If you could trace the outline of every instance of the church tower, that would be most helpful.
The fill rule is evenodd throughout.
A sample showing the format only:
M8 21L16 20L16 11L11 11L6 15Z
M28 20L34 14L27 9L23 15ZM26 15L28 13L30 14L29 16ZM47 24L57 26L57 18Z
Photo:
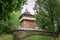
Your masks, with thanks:
M22 28L36 28L35 23L36 18L31 17L34 16L29 12L28 12L27 8L24 13L21 15L19 19L21 19L19 21L21 29Z

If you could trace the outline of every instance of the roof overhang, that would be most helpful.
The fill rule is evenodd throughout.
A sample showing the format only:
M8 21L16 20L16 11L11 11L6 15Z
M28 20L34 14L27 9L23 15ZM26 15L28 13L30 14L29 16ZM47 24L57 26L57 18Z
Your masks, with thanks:
M37 19L35 18L27 17L23 17L18 21L21 22L23 20L30 20L35 21Z

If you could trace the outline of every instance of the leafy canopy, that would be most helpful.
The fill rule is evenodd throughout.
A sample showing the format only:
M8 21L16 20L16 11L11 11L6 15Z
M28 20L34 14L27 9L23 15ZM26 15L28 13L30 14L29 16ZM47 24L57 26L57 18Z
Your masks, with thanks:
M60 15L59 17L60 13L60 1L58 0L37 0L36 3L35 8L37 12L36 20L37 19L36 21L37 25L41 26L44 30L45 29L51 30L53 28L52 25L53 24L55 32L56 31L58 27L58 31L60 27L59 28L60 24L60 17L59 19ZM54 21L57 21L58 22L56 28L54 25Z
M22 6L26 3L26 0L0 0L0 34L5 33L10 30L15 29L16 29L18 25L18 20L20 15L21 14L16 11L21 11Z
M0 0L0 21L2 19L6 20L7 16L9 19L9 13L12 13L10 12L21 10L21 6L25 4L24 3L27 1L25 0Z

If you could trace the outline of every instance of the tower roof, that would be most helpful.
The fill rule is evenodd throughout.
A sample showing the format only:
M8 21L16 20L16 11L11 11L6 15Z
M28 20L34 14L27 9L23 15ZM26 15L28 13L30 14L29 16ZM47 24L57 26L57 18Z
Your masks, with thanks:
M23 14L27 14L30 15L32 14L28 11L27 7L25 11Z
M21 13L21 16L19 17L20 19L23 15L34 16L28 11L27 7L25 11L22 15Z
M25 12L28 12L28 9L26 8Z

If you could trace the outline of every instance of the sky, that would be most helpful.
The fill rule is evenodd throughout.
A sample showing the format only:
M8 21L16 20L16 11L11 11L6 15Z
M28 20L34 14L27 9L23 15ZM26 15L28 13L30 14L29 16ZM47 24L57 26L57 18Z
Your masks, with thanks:
M35 1L37 0L28 0L27 5L24 5L22 11L22 13L24 13L26 9L27 8L30 13L33 14L34 14L34 12L33 8L35 4Z

